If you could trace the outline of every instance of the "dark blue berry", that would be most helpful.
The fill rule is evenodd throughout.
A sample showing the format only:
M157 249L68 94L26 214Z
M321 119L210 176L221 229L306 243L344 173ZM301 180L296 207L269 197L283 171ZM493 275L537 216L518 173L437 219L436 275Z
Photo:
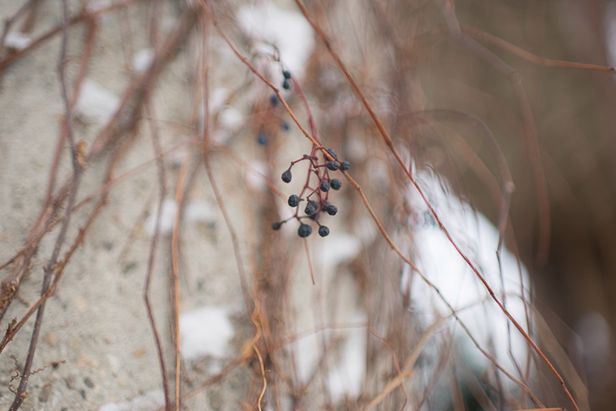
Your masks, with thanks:
M286 171L282 173L281 178L283 182L287 183L291 182L292 178L292 175L290 170L286 170Z
M318 232L321 237L325 237L329 235L330 231L328 227L323 225L321 227L320 225Z
M285 90L289 90L291 87L290 82L286 79L285 79L282 84L282 86Z
M321 182L319 187L321 191L325 192L329 191L330 187L330 185L328 181L325 180L321 181Z
M343 161L340 168L344 171L349 170L351 167L351 165L349 161Z
M304 211L306 215L311 216L315 215L316 214L318 210L318 206L317 203L311 200L307 202L307 204Z
M258 133L257 142L259 145L263 145L267 144L267 139L266 135L262 132Z
M279 101L277 96L274 94L273 93L270 97L270 104L275 107L276 106L277 106Z
M308 237L312 232L312 228L310 225L301 223L298 229L298 235L303 238Z
M335 149L329 148L328 147L326 151L332 156L332 157L336 159L337 157L337 153L333 150Z
M342 184L340 180L336 179L332 179L330 182L330 184L331 188L335 190L339 190L341 188Z
M281 222L276 222L272 224L272 229L275 230L279 230L281 227L283 223Z
M292 194L294 195L289 196L288 201L288 205L292 207L296 207L299 203L300 199L298 195Z
M337 161L328 161L326 164L326 166L329 170L334 171L335 171L339 169L340 165Z
M285 131L289 131L290 129L290 125L287 121L283 121L281 124L281 128Z
M282 71L283 77L288 80L289 79L291 78L291 73L290 71L285 69L285 70Z
M328 214L332 216L336 215L338 210L337 207L331 204L327 204L324 208L324 209Z

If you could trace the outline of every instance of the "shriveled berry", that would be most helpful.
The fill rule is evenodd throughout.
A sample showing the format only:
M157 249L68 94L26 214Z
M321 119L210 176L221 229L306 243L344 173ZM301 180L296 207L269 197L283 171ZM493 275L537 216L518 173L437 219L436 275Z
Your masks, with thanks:
M282 84L283 89L288 90L289 90L291 86L289 81L286 79L285 79Z
M344 171L349 170L351 167L351 163L348 161L343 161L341 164L341 165L340 169Z
M314 201L310 200L307 204L304 211L306 215L311 216L316 214L318 210L318 205Z
M283 77L286 79L290 79L291 77L291 73L290 71L285 69L285 70L282 71Z
M286 171L282 173L281 178L283 182L287 183L291 182L292 178L292 174L290 170L286 170Z
M288 205L292 207L296 207L299 203L300 199L298 195L292 194L294 195L289 196L288 201Z
M329 191L330 187L330 185L328 181L326 180L322 180L319 187L321 191L325 192Z
M326 150L332 157L336 159L337 157L337 153L333 150L335 149L329 148L326 149Z
M281 222L276 222L272 224L272 229L275 230L279 230L281 228L283 223Z
M321 237L325 237L329 235L330 231L328 227L323 225L322 224L319 228L318 232Z
M257 143L261 145L263 145L267 144L267 139L266 135L262 132L261 131L258 135L257 139Z
M332 216L336 215L338 210L337 207L331 204L327 204L324 208L324 209L328 214Z
M340 180L336 179L332 179L330 182L330 184L331 188L335 190L339 190L341 188L342 184Z
M298 229L298 233L299 237L305 238L309 236L312 232L312 228L310 225L301 223Z
M270 97L270 104L275 107L276 106L278 105L279 101L278 97L274 94L273 93Z
M326 163L326 167L331 171L335 171L339 169L340 165L337 161L329 161Z

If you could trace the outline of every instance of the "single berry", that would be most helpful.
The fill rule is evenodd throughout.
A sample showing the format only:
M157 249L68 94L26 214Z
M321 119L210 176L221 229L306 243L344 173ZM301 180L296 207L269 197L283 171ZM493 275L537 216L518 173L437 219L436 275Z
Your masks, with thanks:
M298 233L299 237L305 238L309 236L312 232L312 228L310 225L301 223L298 229Z
M343 161L340 168L344 171L349 170L351 167L351 165L349 161Z
M337 161L327 161L326 166L330 171L335 171L339 169L340 165Z
M283 223L281 222L276 222L272 224L272 229L275 230L279 230L281 227Z
M336 159L337 157L337 153L333 150L335 149L329 148L328 147L326 151L332 156L332 157Z
M323 225L321 227L320 225L318 232L321 237L325 237L329 235L330 231L328 227Z
M331 188L335 190L339 190L341 188L342 184L340 180L336 179L332 179L330 182L330 184Z
M283 182L287 183L291 182L292 178L292 175L290 169L289 169L282 173L281 178Z
M267 139L266 135L262 132L258 133L257 142L259 145L263 145L267 144Z
M275 107L276 106L277 106L279 101L277 96L274 94L273 93L270 97L270 104Z
M319 187L321 191L325 192L329 191L330 187L330 185L328 181L324 180L322 180Z
M300 199L297 195L293 194L294 195L289 196L288 201L288 205L292 207L296 207L299 203Z
M288 80L289 79L291 78L291 73L290 71L285 69L285 70L282 71L283 77Z
M327 204L324 208L324 209L328 214L332 216L336 215L338 210L337 207L331 204Z
M289 90L291 87L290 82L286 79L285 79L282 84L282 86L285 90Z
M281 128L285 131L289 131L290 129L290 125L287 121L283 121L281 124Z
M309 200L306 206L304 211L306 215L311 216L316 214L318 210L318 206L314 201L310 200Z

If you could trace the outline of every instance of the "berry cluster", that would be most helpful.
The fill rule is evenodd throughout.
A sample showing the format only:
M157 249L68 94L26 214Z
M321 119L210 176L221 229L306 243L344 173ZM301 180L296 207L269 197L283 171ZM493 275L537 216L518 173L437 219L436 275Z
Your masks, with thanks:
M295 208L295 214L287 219L273 224L272 227L275 231L280 229L284 223L293 219L297 220L300 224L297 232L300 237L305 238L312 234L311 220L318 226L318 232L321 237L326 237L330 232L329 228L319 221L325 213L334 217L338 211L337 207L329 202L329 197L331 190L336 191L342 187L342 182L338 179L331 176L332 172L349 170L351 166L348 161L339 161L336 152L329 147L326 151L333 160L321 154L322 159L319 163L319 152L318 147L314 146L310 155L304 155L300 158L291 162L289 168L282 173L281 178L283 182L290 183L293 177L292 168L298 163L307 161L309 165L308 175L304 186L299 195L293 194L289 197L287 202L290 207ZM300 203L305 203L303 214L300 214Z
M282 84L283 89L287 90L291 90L291 73L288 69L283 69L282 72L284 78ZM262 127L257 136L257 144L262 145L266 145L268 141L268 137ZM275 113L276 113L276 109L279 105L280 102L278 97L276 94L272 94L269 99L270 104ZM290 125L287 121L280 119L280 128L286 132L290 130ZM276 114L277 118L280 118L280 114Z

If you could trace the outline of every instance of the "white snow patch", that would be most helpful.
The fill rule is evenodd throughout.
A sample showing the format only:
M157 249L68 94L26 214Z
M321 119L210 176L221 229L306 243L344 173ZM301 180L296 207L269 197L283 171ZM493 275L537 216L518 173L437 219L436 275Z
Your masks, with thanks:
M164 235L170 234L174 226L177 213L177 203L171 199L164 199L162 206L162 210L160 214L160 219L159 232ZM158 209L158 202L151 211L145 224L148 235L153 236L155 232L156 228Z
M313 34L310 26L299 12L286 10L277 6L272 2L261 2L255 5L245 5L238 10L237 18L240 25L245 32L252 37L275 44L280 52L281 59L291 72L301 77L314 44Z
M109 7L113 4L111 0L91 0L87 5L87 11L91 13L94 13Z
M219 121L221 126L228 130L234 130L241 126L244 121L244 117L242 113L238 110L234 108L230 107L225 107L220 114Z
M228 89L219 87L213 90L210 95L208 101L210 117L210 122L214 115L218 116L218 123L217 132L212 134L212 140L217 144L224 144L231 137L232 133L244 124L245 118L244 114L236 108L225 105L229 93ZM205 106L204 101L201 101L199 108L198 129L202 133L205 126Z
M257 191L261 191L265 190L266 186L266 179L265 181L268 166L265 162L259 161L251 161L246 169L245 173L245 177L247 185L253 190Z
M116 375L122 370L122 363L120 359L118 357L111 354L107 354L107 359L109 366L111 369L113 374Z
M76 112L85 118L98 124L105 124L112 116L118 107L119 103L119 98L99 84L91 80L84 80L78 100L76 104Z
M356 237L348 234L340 233L336 233L336 234L326 238L320 239L318 247L316 251L315 260L319 265L323 272L332 272L338 265L353 259L358 255L361 249L361 241Z
M211 375L218 374L223 371L223 366L222 362L217 359L213 359L208 365L207 370L208 374Z
M19 32L9 32L6 36L4 41L4 45L9 48L16 50L23 50L31 44L31 37L26 34Z
M224 107L227 98L229 93L228 89L220 87L214 89L211 93L209 97L209 108L211 113L214 113Z
M292 344L293 351L299 378L302 383L307 383L315 370L322 351L322 340L323 336L318 333L314 333L307 336L304 336Z
M341 355L339 360L332 368L327 378L327 387L331 395L333 401L337 402L346 397L356 398L361 392L366 370L366 356L367 344L366 333L363 328L357 328L349 331L341 350ZM357 312L354 316L353 321L358 322L366 321L365 314Z
M223 145L227 143L232 136L232 133L227 130L215 130L217 131L211 134L211 138L214 144L221 145Z
M205 306L195 310L182 313L180 320L181 346L182 356L187 360L193 360L207 355L219 358L225 356L230 341L234 334L233 328L229 318L229 310L223 307L209 306Z
M98 411L149 411L164 406L164 395L162 391L158 390L154 390L148 392L129 401L117 403L108 403L100 407Z
M425 204L415 190L409 191L409 200L416 213L415 218L410 223L414 230L413 240L419 268L438 288L447 301L456 309L484 301L484 303L462 311L459 316L484 348L489 348L488 342L492 337L498 362L510 371L516 370L508 354L508 336L507 319L502 311L490 300L484 287L435 223ZM502 291L516 295L507 295L507 309L524 328L528 329L523 302L520 297L521 291L520 277L526 292L528 276L524 266L520 267L521 278L516 258L504 247L501 254L503 285L500 280L498 261L496 255L499 233L490 221L456 196L445 182L434 174L422 171L415 175L444 224L463 251L473 261L502 302ZM435 319L432 307L441 315L450 315L449 310L432 289L427 286L418 276L413 276L411 300L430 323ZM519 364L523 364L527 351L527 346L519 332L511 325L512 351ZM476 362L488 361L471 345L467 351L476 355ZM459 326L456 331L462 336Z
M184 213L184 221L188 223L203 223L207 224L215 222L217 217L216 211L211 204L205 201L195 201L187 204ZM163 201L159 230L160 234L167 235L172 232L178 212L177 203L172 199L166 199ZM146 231L149 236L153 236L156 228L157 210L156 204L151 211L145 224Z
M132 67L134 71L140 73L146 71L151 64L154 58L154 51L150 48L145 48L139 50L134 54L132 62Z
M209 224L215 222L217 217L217 213L215 208L208 202L204 201L197 201L189 203L186 207L185 214L186 222L201 223Z

